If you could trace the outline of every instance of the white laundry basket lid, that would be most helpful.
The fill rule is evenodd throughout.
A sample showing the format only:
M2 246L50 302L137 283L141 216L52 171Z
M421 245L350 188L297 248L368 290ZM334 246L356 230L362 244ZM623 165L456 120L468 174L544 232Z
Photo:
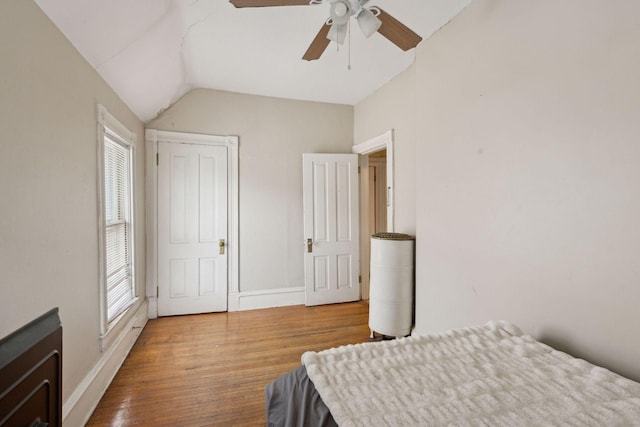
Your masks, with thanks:
M371 236L372 239L391 240L415 240L415 237L407 234L401 233L396 233L382 232L380 233L376 233L372 235Z

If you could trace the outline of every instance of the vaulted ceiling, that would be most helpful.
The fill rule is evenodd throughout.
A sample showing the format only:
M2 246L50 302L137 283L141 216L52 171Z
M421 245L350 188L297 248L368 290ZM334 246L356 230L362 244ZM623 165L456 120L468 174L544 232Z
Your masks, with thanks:
M378 33L369 38L363 36L357 25L351 25L350 38L340 49L332 42L319 60L305 62L301 58L329 15L329 4L279 7L237 8L225 0L35 0L38 4L86 59L142 121L149 121L193 88L208 88L275 97L354 105L411 65L415 57L415 49L404 52ZM374 0L366 6L378 6L426 39L456 15L471 0Z

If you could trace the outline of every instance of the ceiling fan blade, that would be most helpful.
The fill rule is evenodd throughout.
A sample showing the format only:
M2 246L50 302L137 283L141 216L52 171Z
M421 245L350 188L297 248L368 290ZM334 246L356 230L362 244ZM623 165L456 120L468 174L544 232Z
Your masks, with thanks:
M309 0L229 0L236 8L255 7L287 6L304 5L310 5Z
M331 26L325 23L317 34L304 55L302 59L309 61L315 60L319 59L331 41L327 37Z
M421 37L392 16L379 8L380 12L378 17L382 22L382 24L378 30L378 32L401 49L406 51L415 47L422 41Z

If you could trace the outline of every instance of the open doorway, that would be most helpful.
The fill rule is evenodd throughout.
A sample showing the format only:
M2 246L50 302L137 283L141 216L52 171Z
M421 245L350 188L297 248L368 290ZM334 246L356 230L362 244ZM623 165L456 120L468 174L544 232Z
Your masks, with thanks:
M387 209L388 205L387 200L386 160L386 148L385 149L369 154L369 196L368 211L369 213L368 236L377 233L387 232Z
M368 195L368 201L362 205L367 211L368 221L361 226L361 232L365 231L365 239L361 242L365 246L366 260L361 264L363 276L361 290L361 296L363 300L369 300L370 256L370 236L376 233L387 232L387 216L388 200L387 196L389 189L387 185L387 170L386 166L387 156L387 151L384 149L364 156L368 158L368 167L367 188L361 188L361 191L367 191Z
M389 131L379 136L354 146L352 151L359 155L360 234L360 263L361 299L369 300L370 236L376 233L394 231L393 189L393 131Z

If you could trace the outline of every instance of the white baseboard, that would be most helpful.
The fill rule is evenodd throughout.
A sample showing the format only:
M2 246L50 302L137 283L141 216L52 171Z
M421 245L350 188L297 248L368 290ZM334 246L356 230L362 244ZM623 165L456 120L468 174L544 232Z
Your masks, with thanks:
M146 299L138 308L121 332L112 342L108 349L104 351L93 369L89 372L63 405L63 425L70 427L79 427L85 425L111 382L115 376L148 320L148 304Z
M284 288L256 291L252 291L230 292L228 296L228 312L239 311L295 305L304 305L305 301L305 287L291 287L289 288ZM148 306L148 319L154 319L158 317L158 308L157 297L151 297L147 298Z
M157 297L155 296L151 296L147 298L148 302L148 318L151 319L156 319L158 316L158 306Z
M251 291L231 292L229 295L228 311L239 311L275 307L295 305L303 305L305 302L305 287L292 287L290 288L284 288L256 291Z

